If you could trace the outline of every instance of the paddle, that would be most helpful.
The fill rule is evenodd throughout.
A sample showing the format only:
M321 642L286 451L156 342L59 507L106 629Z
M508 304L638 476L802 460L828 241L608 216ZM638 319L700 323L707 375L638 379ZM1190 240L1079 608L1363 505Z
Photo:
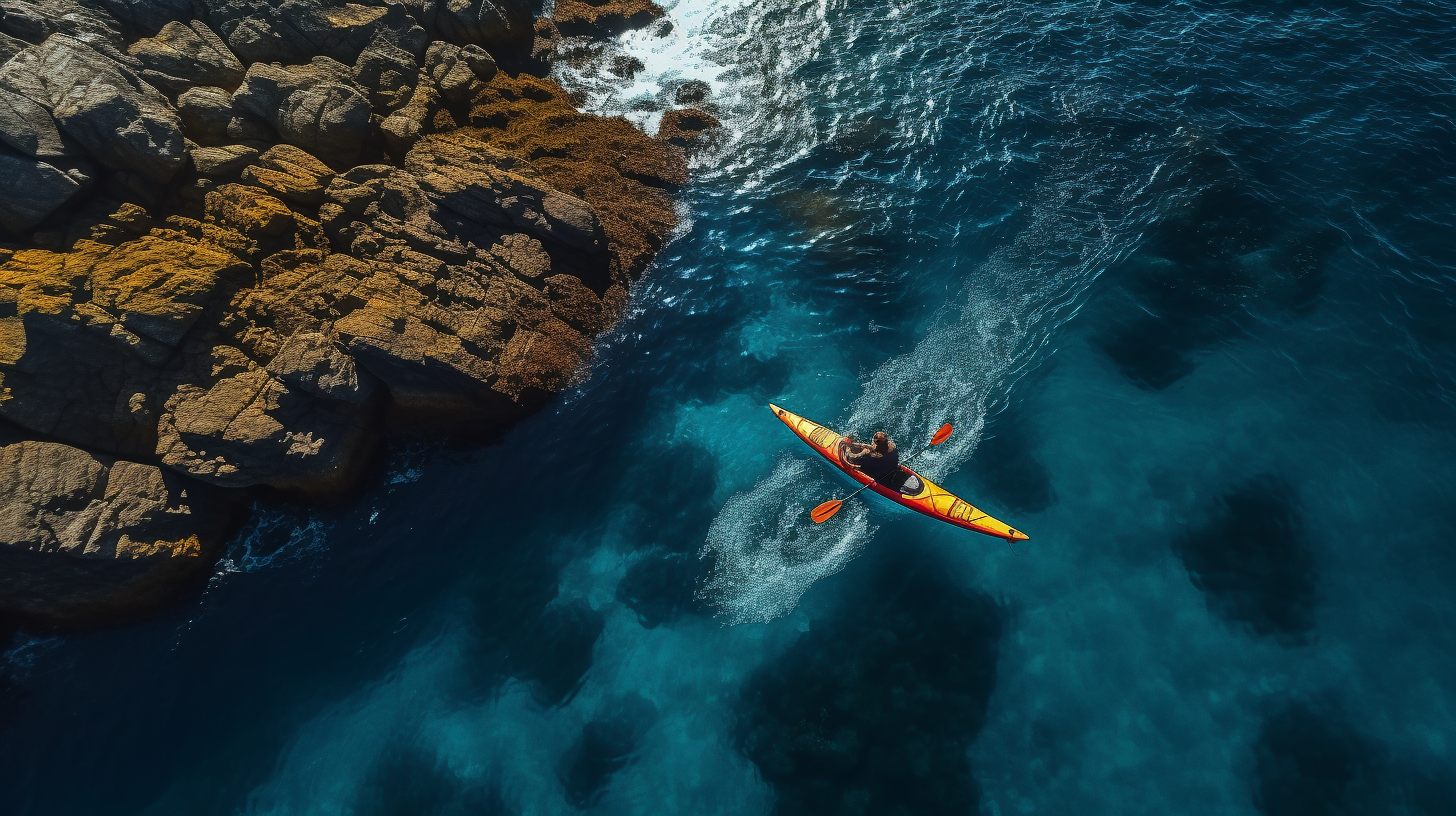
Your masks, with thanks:
M837 513L842 507L844 503L875 483L871 481L842 500L830 500L819 505L811 510L811 517L816 524L826 521ZM944 442L951 434L953 429L951 424L947 423L937 430L927 446L904 460L902 464L910 461L927 451L931 448Z

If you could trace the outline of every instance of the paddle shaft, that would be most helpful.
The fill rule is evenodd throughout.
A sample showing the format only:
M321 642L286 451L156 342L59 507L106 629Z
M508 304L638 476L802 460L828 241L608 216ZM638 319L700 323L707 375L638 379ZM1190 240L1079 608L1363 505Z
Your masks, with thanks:
M821 523L833 516L842 508L844 503L875 483L873 479L842 500L830 500L813 509L811 515L816 523ZM948 422L938 430L927 446L904 460L906 462L911 461L931 448L945 441L951 435L952 427Z

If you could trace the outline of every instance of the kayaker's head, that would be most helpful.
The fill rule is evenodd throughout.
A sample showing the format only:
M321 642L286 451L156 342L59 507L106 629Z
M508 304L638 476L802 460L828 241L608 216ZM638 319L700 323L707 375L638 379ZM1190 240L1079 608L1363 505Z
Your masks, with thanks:
M883 454L888 452L889 442L886 432L880 431L875 433L873 440L873 444L876 451Z

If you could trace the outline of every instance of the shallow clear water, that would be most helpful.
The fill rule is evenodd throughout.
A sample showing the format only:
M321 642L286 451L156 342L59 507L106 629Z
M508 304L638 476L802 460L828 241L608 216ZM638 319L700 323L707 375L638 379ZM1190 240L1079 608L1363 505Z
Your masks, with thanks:
M729 134L682 197L687 227L635 291L632 314L602 345L590 380L488 450L398 446L379 485L346 509L260 511L198 604L128 630L9 643L0 693L0 811L19 814L914 813L1456 813L1456 504L1453 112L1456 12L1440 3L1157 4L679 0L672 35L631 34L615 45L647 66L631 83L586 69L562 74L595 107L653 125L653 98L685 79L705 79ZM868 500L815 528L806 509L846 488L763 408L769 400L847 431L889 430L908 449L947 420L958 432L919 464L948 488L1033 536L1017 549Z

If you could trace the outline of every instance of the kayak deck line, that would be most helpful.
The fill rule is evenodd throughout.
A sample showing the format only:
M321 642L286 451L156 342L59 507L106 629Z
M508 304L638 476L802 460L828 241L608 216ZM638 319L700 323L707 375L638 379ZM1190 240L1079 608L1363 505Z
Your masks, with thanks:
M903 506L952 525L1012 542L1030 540L1028 535L1007 525L932 482L913 470L901 465L901 490L873 479L848 463L840 451L847 438L833 430L770 403L769 409L804 442L856 481L882 496Z

